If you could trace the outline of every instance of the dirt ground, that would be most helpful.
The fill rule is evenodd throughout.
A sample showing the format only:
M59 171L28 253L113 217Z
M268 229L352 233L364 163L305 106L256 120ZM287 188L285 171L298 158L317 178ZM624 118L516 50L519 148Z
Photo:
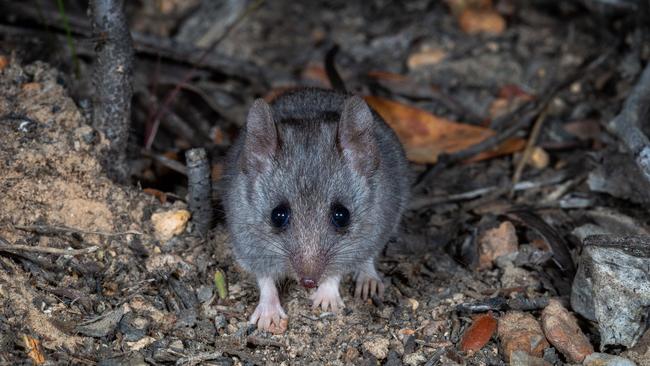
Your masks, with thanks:
M574 230L590 223L608 232L648 234L650 219L643 205L650 201L642 182L594 185L588 182L617 180L609 172L631 164L602 126L615 115L650 52L647 46L635 48L633 31L626 39L611 39L611 32L626 25L569 5L547 10L543 1L502 9L508 24L503 34L483 36L469 35L458 29L457 20L447 7L414 0L403 6L381 2L267 2L222 41L219 51L261 65L267 79L265 88L237 81L224 87L241 86L235 108L214 121L228 137L209 151L217 167L251 100L288 85L324 85L320 64L328 42L338 43L343 51L337 65L352 89L365 95L380 95L424 109L438 116L478 126L497 119L495 110L519 97L539 99L554 94L543 109L548 121L537 142L549 161L526 169L513 196L498 188L508 186L521 154L506 154L487 160L452 164L414 191L412 208L405 216L399 236L389 243L377 265L387 287L383 301L353 299L353 280L347 277L341 286L345 310L338 315L310 308L309 292L290 280L283 284L281 299L290 321L284 334L263 333L247 323L259 297L251 276L240 270L232 259L222 217L206 239L193 234L193 225L176 216L178 230L164 238L155 227L156 214L185 212L183 177L153 163L134 173L133 185L117 185L106 176L101 160L107 138L90 126L82 98L84 82L74 81L58 56L39 61L12 35L0 49L7 63L0 68L0 308L0 364L78 364L123 365L164 364L249 365L258 364L317 365L504 365L504 340L493 335L480 350L465 352L461 344L476 316L466 306L484 302L491 315L499 319L507 308L488 304L490 299L540 301L556 298L568 308L571 279L549 260L549 250L563 244L569 253L555 261L575 261L580 251L580 233ZM504 221L515 243L513 254L500 261L477 249L488 231L501 238ZM535 360L552 366L572 363L551 346ZM403 84L361 76L371 70L403 75L414 82ZM153 148L168 152L178 142L164 126ZM642 351L607 348L606 353L623 354L643 366L648 364ZM596 325L580 318L581 328L597 351L599 346ZM445 61L417 65L413 55L431 55L431 49L445 53ZM213 276L223 270L228 290L226 299L219 298ZM544 306L516 307L510 307L539 318ZM143 191L143 186L169 193L165 201ZM608 55L595 70L583 66L603 55ZM133 124L134 136L141 137L142 121ZM416 174L431 168L422 164L412 164ZM133 26L148 31L153 27L143 21ZM153 61L139 61L140 74ZM595 33L602 23L612 28ZM570 78L570 83L556 91L557 86ZM573 76L580 67L588 72ZM48 253L35 248L56 248Z

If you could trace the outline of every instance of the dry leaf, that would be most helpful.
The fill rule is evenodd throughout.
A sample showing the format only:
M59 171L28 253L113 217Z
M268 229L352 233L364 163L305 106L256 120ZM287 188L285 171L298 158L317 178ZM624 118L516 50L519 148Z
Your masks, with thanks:
M450 153L463 150L488 138L494 136L495 132L487 128L454 122L431 114L421 109L409 106L376 96L369 96L365 98L368 103L389 125L395 131L405 148L409 160L418 163L435 163L440 153ZM520 150L524 147L525 141L518 139L510 139L496 149L485 152L473 158L472 161L481 160L500 155L507 154Z
M40 365L45 363L45 357L42 352L40 345L40 341L27 335L23 335L23 340L25 348L28 356L35 364Z
M416 69L422 67L436 64L440 62L445 58L447 54L444 50L440 49L428 49L419 51L408 56L407 65L410 70Z
M498 98L493 101L489 108L489 114L491 119L495 119L513 111L524 103L525 103L534 99L534 95L528 93L516 85L505 85L500 89Z
M0 55L0 71L7 67L9 65L9 61L7 57L3 55Z
M460 346L460 350L464 352L478 352L490 340L497 328L497 320L490 314L484 314L475 318L472 324L465 332L461 340Z
M498 12L493 9L493 5L491 0L446 0L447 3L459 23L460 27L464 32L469 34L482 33L500 34L505 30L506 26L505 19Z

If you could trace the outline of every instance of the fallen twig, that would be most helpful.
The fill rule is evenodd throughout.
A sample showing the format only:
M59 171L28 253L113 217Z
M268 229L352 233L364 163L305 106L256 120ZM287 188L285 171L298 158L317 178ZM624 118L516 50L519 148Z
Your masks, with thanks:
M540 133L543 122L545 121L548 108L548 104L545 104L541 112L536 119L530 134L524 151L515 169L512 179L513 188L510 192L511 199L514 196L515 190L514 188L521 178L525 167L532 154Z
M12 244L0 237L0 251L25 252L30 252L47 254L64 255L74 256L88 254L92 253L98 250L100 248L97 246L93 246L81 249L65 249L46 247L24 245Z
M91 234L109 237L128 235L143 235L143 233L133 230L122 232L115 232L93 231L85 230L64 226L31 225L11 225L12 228L20 230L34 232L43 235L58 235L81 234Z
M150 158L156 161L164 166L181 174L187 175L187 167L181 163L177 161L155 153L149 150L141 149L141 154L146 157Z
M507 192L510 188L514 191L521 191L540 188L546 186L553 185L564 181L567 177L566 172L560 172L547 179L536 181L529 181L519 182L513 185L512 187L494 186L485 187L461 193L442 196L423 196L417 197L410 202L409 209L413 210L417 210L438 204L468 200L474 199L485 195L500 191Z
M625 101L621 112L607 124L607 128L619 137L625 145L628 150L633 154L636 163L646 180L650 181L650 141L641 129L641 123L647 123L648 111L650 107L650 63L648 63L635 86Z

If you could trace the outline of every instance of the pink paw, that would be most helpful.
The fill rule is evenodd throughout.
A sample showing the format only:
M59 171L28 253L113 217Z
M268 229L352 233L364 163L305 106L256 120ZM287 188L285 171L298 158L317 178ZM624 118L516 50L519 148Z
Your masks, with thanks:
M344 304L339 293L339 278L335 278L331 279L328 279L319 286L316 292L309 297L312 301L312 307L316 308L320 305L323 311L327 311L329 307L330 310L335 313L344 308Z
M356 278L355 295L356 298L360 298L363 300L377 296L381 299L383 296L385 288L384 285L379 277L372 276L364 273L360 273Z
M275 333L279 329L286 328L286 324L283 325L281 320L287 318L287 316L279 302L260 302L257 306L249 321L250 324L256 324L259 329Z

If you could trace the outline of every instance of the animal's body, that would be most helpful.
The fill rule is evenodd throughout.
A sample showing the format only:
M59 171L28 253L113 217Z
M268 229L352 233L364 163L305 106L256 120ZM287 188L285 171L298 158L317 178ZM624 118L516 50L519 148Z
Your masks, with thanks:
M410 181L408 164L402 147L393 131L360 97L323 89L305 89L280 95L270 104L258 98L250 109L244 130L230 151L226 173L225 209L235 257L243 268L255 275L260 289L260 302L250 320L263 329L267 329L286 315L280 303L275 283L281 277L294 277L306 288L319 287L312 296L313 305L336 311L344 306L339 291L340 278L347 273L356 273L356 296L364 298L383 294L384 286L375 268L374 260L396 229L407 203Z

